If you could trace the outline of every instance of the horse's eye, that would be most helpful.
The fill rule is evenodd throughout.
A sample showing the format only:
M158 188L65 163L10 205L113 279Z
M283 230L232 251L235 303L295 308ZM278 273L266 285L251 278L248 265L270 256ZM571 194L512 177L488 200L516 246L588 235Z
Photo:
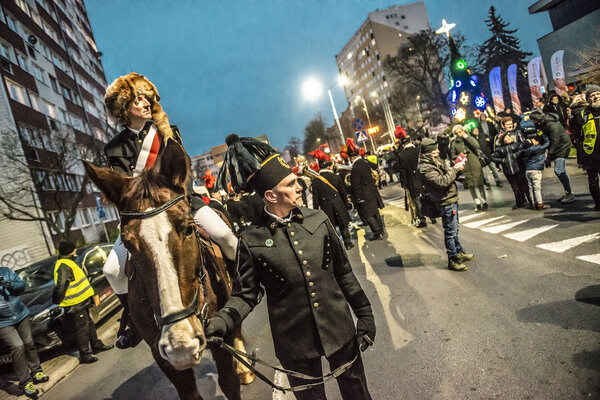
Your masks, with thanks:
M195 227L193 225L189 225L186 227L185 234L187 236L193 235Z

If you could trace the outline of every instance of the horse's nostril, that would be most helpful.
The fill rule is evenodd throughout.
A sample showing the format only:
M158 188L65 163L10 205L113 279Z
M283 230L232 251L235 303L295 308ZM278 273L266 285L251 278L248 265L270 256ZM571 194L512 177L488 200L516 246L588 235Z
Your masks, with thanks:
M206 346L206 338L203 336L197 336L198 344L200 349L204 349Z

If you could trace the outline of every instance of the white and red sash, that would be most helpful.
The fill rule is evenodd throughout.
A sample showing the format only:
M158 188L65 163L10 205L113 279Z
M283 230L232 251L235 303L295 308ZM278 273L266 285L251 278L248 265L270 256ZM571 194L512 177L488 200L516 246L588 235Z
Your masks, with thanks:
M143 141L141 149L138 156L134 172L137 175L144 169L150 168L154 166L157 156L158 156L162 140L161 134L157 132L157 128L153 123Z

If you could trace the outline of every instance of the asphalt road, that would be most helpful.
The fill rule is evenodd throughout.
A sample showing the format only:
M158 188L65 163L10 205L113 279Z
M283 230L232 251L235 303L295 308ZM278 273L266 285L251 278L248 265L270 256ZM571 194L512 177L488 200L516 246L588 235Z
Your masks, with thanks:
M388 235L386 241L366 242L363 228L355 232L358 245L349 254L355 273L373 304L378 330L375 347L362 354L373 399L587 399L600 397L600 213L592 211L585 175L572 175L577 201L569 206L557 206L542 212L527 210L511 211L512 195L508 186L488 190L490 211L475 214L469 193L461 189L461 241L465 249L477 255L466 272L447 271L441 223L422 229L414 228L402 208L403 192L399 185L390 185L382 191L388 205L383 211ZM154 364L146 345L142 344L133 350L103 352L98 363L78 367L74 372L44 395L43 399L177 399L173 389ZM249 348L257 348L259 357L275 363L265 306L261 304L244 322ZM216 368L208 356L196 369L199 387L205 400L223 399L215 384ZM294 399L291 394L273 393L267 385L258 380L243 389L243 399ZM547 170L543 186L546 201L560 194L558 180ZM326 389L331 400L341 399L335 383L327 383ZM280 383L287 383L285 376L268 374Z

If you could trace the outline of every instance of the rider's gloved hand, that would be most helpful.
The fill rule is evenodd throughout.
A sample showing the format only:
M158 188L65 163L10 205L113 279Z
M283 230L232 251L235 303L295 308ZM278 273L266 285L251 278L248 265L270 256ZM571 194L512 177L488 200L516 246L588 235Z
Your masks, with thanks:
M227 325L224 319L218 315L217 315L209 319L207 326L205 330L205 335L207 338L210 337L215 336L223 338L227 333Z
M362 351L364 351L370 346L374 343L376 333L376 329L375 322L371 307L367 306L354 311L358 319L357 322L357 337L359 341L360 349Z

